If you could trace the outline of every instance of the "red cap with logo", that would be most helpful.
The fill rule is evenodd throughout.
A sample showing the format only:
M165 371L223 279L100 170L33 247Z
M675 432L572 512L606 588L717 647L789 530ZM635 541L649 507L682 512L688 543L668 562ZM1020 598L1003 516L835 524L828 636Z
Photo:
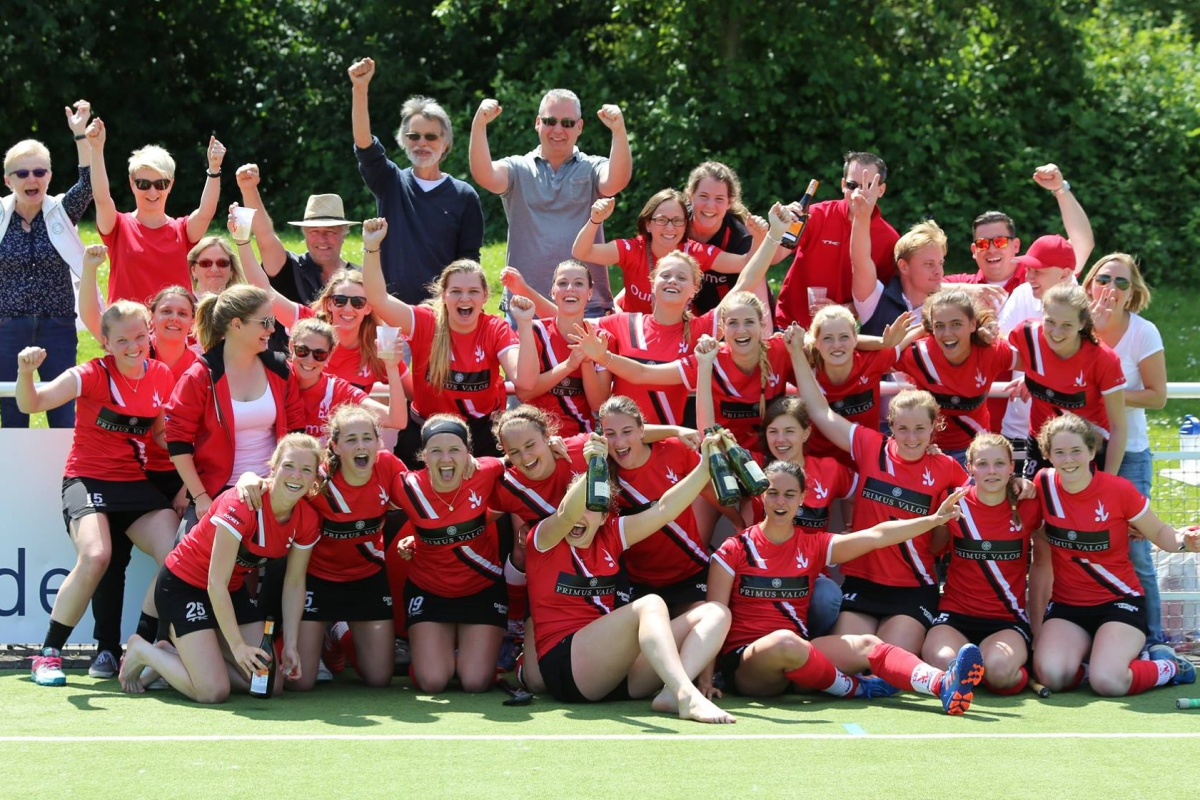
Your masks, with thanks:
M1076 265L1076 259L1073 247L1068 240L1059 235L1047 235L1037 239L1024 255L1018 256L1015 260L1027 269L1043 269L1054 268L1074 270Z

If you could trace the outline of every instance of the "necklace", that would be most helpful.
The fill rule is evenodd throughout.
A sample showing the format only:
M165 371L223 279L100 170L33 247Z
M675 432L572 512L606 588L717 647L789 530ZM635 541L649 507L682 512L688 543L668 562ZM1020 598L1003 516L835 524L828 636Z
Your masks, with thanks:
M136 379L134 383L130 384L129 380L125 376L118 367L116 371L126 385L132 393L137 394L141 382L145 377L148 371L146 362L142 362L144 367L142 376Z
M454 505L463 487L461 482L458 488L449 502L446 501L441 495L442 493L438 490L434 489L434 496L446 505L448 511L452 513L454 510ZM431 475L430 486L433 488Z

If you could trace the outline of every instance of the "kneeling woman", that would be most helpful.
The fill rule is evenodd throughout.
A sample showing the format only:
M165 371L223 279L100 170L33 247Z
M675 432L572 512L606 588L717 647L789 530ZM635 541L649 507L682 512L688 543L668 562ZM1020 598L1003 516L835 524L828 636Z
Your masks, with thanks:
M1034 647L1034 669L1040 681L1055 692L1074 687L1087 677L1096 693L1107 696L1134 695L1156 686L1195 682L1195 669L1187 659L1168 656L1165 660L1139 660L1147 632L1145 600L1129 554L1129 535L1131 527L1165 551L1200 551L1200 532L1181 533L1161 521L1150 508L1150 503L1129 481L1106 472L1091 472L1089 466L1102 442L1092 423L1070 413L1048 420L1038 432L1038 446L1053 468L1040 471L1034 478L1051 552L1054 579L1052 596Z
M137 634L130 637L119 677L126 692L139 693L155 672L191 700L203 703L223 703L232 689L247 690L252 672L265 667L274 656L256 646L262 634L262 612L251 601L244 578L274 560L287 557L282 606L282 654L274 691L281 691L284 677L295 680L302 677L297 646L299 625L305 602L306 575L311 549L320 536L319 517L304 498L317 487L321 448L317 440L304 434L289 434L279 442L270 460L271 473L257 513L232 489L220 495L197 525L176 545L158 576L155 600L174 649L152 644Z
M524 665L521 679L534 691L547 691L560 702L594 702L604 700L654 697L652 708L702 722L734 722L733 717L718 708L692 683L713 661L729 627L729 611L721 605L705 603L672 620L662 598L651 593L615 609L618 562L625 549L654 534L688 507L707 482L706 460L719 439L711 434L702 444L703 457L696 467L642 512L622 517L585 509L586 480L574 481L555 513L538 524L530 534L527 551L529 594L539 659ZM608 456L608 443L593 433L583 452L586 459Z
M821 637L810 641L807 624L809 589L824 567L848 561L883 547L900 544L960 516L957 504L964 490L951 493L932 516L882 522L869 529L836 536L828 533L800 534L792 522L804 498L805 477L800 465L776 461L764 469L770 484L764 496L766 511L764 521L725 541L713 557L708 580L708 601L729 605L733 620L720 660L727 685L746 695L769 696L780 694L791 684L841 697L888 696L900 688L940 697L946 713L959 716L968 709L984 671L978 646L966 644L945 673L920 661L917 657L870 634ZM857 675L869 668L875 676L870 678Z

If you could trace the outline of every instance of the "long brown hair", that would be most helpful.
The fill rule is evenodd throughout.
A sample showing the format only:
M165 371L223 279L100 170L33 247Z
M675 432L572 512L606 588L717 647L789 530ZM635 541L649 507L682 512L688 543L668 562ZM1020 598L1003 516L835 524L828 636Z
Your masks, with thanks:
M440 390L450 369L451 342L448 315L442 295L448 285L450 277L457 274L477 275L485 293L485 300L489 290L485 273L478 262L467 259L458 259L445 267L437 278L426 287L430 297L422 303L431 308L435 314L435 329L429 357L428 368L429 382L436 390Z
M357 338L360 369L367 369L374 375L384 374L385 368L377 350L376 343L378 320L374 312L361 317ZM332 318L326 301L333 295L337 293L335 288L344 283L353 283L363 287L363 279L361 271L342 268L335 272L311 305L318 319L332 324Z
M985 448L994 447L1001 449L1007 454L1010 463L1014 462L1014 454L1011 444L1006 437L996 433L985 431L976 435L969 446L966 453L966 461L968 465L972 464L978 453ZM1012 519L1014 526L1020 527L1022 522L1018 509L1019 483L1020 477L1014 471L1006 486L1006 499L1009 505Z
M692 276L694 285L692 298L688 298L689 302L684 308L682 313L683 333L683 340L690 350L693 344L690 334L690 322L692 318L690 303L698 292L703 278L703 272L697 260L689 254L679 251L672 251L658 260L650 274L651 285L659 271L672 260L681 260L685 262Z
M691 198L695 195L702 180L709 179L724 183L727 187L730 206L728 212L743 222L750 216L749 212L743 204L741 200L742 191L740 181L735 171L725 163L714 161L705 161L692 170L688 177L686 195L690 203ZM690 206L685 206L686 209L690 212Z
M980 329L995 321L995 313L987 306L977 305L967 293L960 289L944 289L928 296L922 306L922 326L927 333L933 335L933 314L939 309L948 307L960 310L966 317L968 321L974 323L976 327L970 337L971 345L985 348L988 344Z
M230 287L219 294L206 296L196 307L194 325L197 338L204 350L210 350L224 339L230 323L235 319L245 319L254 313L260 307L270 302L270 297L266 291L250 285L242 284Z
M727 296L719 307L719 315L723 325L731 308L746 306L752 308L757 315L761 326L766 322L766 309L761 300L751 292L740 291ZM771 370L768 357L769 347L766 341L760 337L759 348L760 390L759 413L761 420L765 420L766 410L766 397L767 387L773 374Z

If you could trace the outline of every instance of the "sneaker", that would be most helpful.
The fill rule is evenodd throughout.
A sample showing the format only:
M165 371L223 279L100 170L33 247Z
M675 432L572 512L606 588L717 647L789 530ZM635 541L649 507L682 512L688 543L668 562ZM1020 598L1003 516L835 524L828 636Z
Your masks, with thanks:
M117 659L113 652L109 650L100 650L95 657L89 666L88 671L88 675L93 678L100 679L110 679L116 677L118 670L118 664Z
M984 666L980 649L975 644L966 644L958 652L956 659L952 661L944 676L940 697L946 713L950 715L962 715L968 710L973 699L974 689L984 678Z
M62 663L60 651L52 648L43 648L41 655L32 657L31 676L37 685L46 686L63 686L66 682L66 677L62 669Z
M501 649L498 657L496 666L498 671L506 673L512 671L515 666L517 658L522 653L522 645L510 637L506 636L503 640Z
M333 673L322 658L318 664L316 679L316 683L325 683L334 681Z
M411 663L411 655L408 641L404 639L396 639L395 648L394 664L396 669L402 671L407 671Z
M857 679L857 687L852 697L859 698L882 698L889 697L898 693L899 689L881 678L874 676L865 676L859 675Z
M323 663L330 672L339 674L346 668L346 657L341 644L341 637L348 629L346 622L337 622L325 633L321 657Z
M171 688L170 684L161 676L154 681L146 685L146 689L149 691L159 691L166 690Z

